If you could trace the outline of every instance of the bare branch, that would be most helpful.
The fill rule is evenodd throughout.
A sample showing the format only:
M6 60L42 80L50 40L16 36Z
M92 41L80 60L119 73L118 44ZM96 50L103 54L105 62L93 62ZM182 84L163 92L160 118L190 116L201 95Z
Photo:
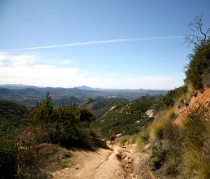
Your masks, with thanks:
M188 42L190 47L191 43L192 44L197 48L201 43L206 42L206 41L210 36L210 28L208 28L206 32L204 32L203 27L203 26L207 24L207 22L204 22L203 19L203 15L201 14L200 16L198 15L194 17L194 21L189 23L188 26L190 30L192 33L187 32L189 33L186 35L185 36L186 42Z

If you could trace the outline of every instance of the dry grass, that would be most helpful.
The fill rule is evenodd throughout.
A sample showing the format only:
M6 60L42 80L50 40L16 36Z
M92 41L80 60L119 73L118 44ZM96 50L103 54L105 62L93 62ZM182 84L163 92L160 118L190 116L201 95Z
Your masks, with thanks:
M170 119L171 113L170 111L162 113L163 114L162 118L156 119L150 127L150 140L152 140L156 143L162 141L164 145L163 146L166 152L166 156L162 170L167 175L178 175L184 178L201 179L210 179L210 172L209 168L210 164L210 113L208 108L202 107L201 105L199 109L190 110L188 115L186 119L179 125L174 125L173 120ZM156 150L157 153L162 150ZM156 159L154 156L152 159Z
M20 148L19 151L18 157L20 165L19 168L19 176L23 178L47 178L50 172L53 171L63 168L65 168L69 162L70 161L67 162L63 159L67 159L71 157L71 153L67 150L56 145L50 144L44 143L46 144L40 144L31 148Z
M209 122L210 117L209 110L203 107L198 110L194 110L190 112L187 119L182 123L181 128L182 135L183 141L182 143L183 147L183 156L182 154L183 162L183 173L186 175L192 175L194 179L195 178L209 179L210 177L210 172L209 168L210 164L210 120Z
M150 135L150 140L152 141L160 139L164 138L163 137L163 130L165 126L168 122L168 120L167 115L168 111L161 111L158 115L158 116L149 127Z
M128 143L129 136L121 136L121 137L117 139L117 143L120 145L122 145L126 143L127 141Z

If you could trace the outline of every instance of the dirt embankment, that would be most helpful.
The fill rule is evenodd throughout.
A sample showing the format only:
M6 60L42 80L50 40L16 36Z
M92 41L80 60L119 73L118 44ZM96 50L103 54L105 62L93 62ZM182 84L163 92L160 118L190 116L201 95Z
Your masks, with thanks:
M186 118L188 114L191 109L198 109L203 106L209 108L210 106L210 88L206 88L205 90L197 90L193 92L193 95L187 106L186 105L180 108L176 113L178 117L176 118L175 123L178 124Z
M53 179L155 179L149 168L147 166L147 162L149 157L149 153L141 153L136 151L135 145L129 145L122 147L115 145L109 147L113 150L105 149L101 148L93 152L87 151L77 151L73 152L73 155L71 163L72 165L68 167L58 171L52 173Z

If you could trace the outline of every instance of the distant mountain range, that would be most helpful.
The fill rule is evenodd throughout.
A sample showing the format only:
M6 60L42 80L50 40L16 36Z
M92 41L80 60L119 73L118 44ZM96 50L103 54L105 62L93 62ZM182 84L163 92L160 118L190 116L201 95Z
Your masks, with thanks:
M63 88L43 87L31 86L27 85L17 84L8 84L4 85L0 85L0 99L14 102L28 106L35 106L37 102L41 102L42 100L45 96L48 91L53 99L53 104L56 106L60 104L67 103L71 103L79 105L83 104L86 101L90 98L91 98L97 101L102 101L102 100L114 97L114 98L118 98L130 101L134 100L142 96L151 95L164 95L169 91L165 90L153 90L147 89L149 90L141 89L136 90L128 89L107 89L93 88L86 86L82 86L71 88Z
M3 84L5 85L0 85L0 87L6 88L9 89L17 89L30 88L35 88L36 86L25 85L21 84Z
M157 92L162 94L163 92L165 95L165 91L166 93L170 90L159 90L143 89L111 89L95 88L89 87L85 85L81 86L75 87L74 88L85 90L89 90L100 91L113 91L117 92L115 91L120 92L142 92L140 93L145 92Z

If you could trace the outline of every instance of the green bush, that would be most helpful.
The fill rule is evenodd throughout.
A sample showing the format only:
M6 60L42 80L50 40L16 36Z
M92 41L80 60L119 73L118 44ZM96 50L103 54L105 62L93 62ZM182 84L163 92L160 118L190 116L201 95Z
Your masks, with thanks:
M186 68L188 69L185 72L186 76L185 81L186 83L190 83L192 84L194 89L198 89L203 88L202 77L204 75L209 75L210 73L210 39L209 39L204 43L202 43L198 46L199 47L194 49L194 53L189 56L190 58L190 62Z
M8 115L7 113L4 113L3 116L5 116L5 118L1 116L2 114L0 114L0 143L1 141L0 148L0 178L4 179L9 178L16 178L17 176L18 163L17 158L18 153L17 142L17 137L22 129L22 122L19 117L19 116ZM18 111L14 111L15 114ZM10 109L8 105L8 110Z
M164 96L163 101L163 102L166 106L167 107L172 107L174 105L178 98L182 97L181 96L186 94L188 89L187 90L187 86L185 85L178 88L173 89L175 90L171 90Z
M180 155L181 157L180 145L177 145L177 143L172 142L167 144L168 145L168 149L166 153L165 164L164 162L164 167L163 171L165 175L171 175L175 176L179 174L180 170L181 159Z
M45 179L49 178L50 174L49 176L50 171L53 171L53 169L62 169L64 164L63 164L61 159L71 157L71 153L63 148L60 147L56 145L45 143L44 143L25 149L27 148L22 148L19 150L18 157L19 168L18 169L18 174L19 178L28 179Z
M40 130L42 131L42 135L40 136L37 135L36 138L43 142L51 142L55 144L58 144L64 147L89 147L94 146L94 142L91 138L90 133L89 123L93 120L93 115L88 109L84 108L80 109L79 107L72 104L64 104L53 108L51 98L47 92L46 97L41 104L37 104L37 106L33 109L32 114L32 118L36 124L40 126Z
M47 92L46 98L32 110L31 117L33 124L26 128L21 134L19 138L19 143L20 152L18 153L19 175L22 178L28 178L32 179L43 178L47 178L49 173L47 170L42 170L47 167L45 166L50 164L55 159L47 159L53 155L53 151L58 152L58 150L51 144L55 144L65 148L76 147L82 148L91 149L95 146L95 142L94 138L96 134L89 128L89 124L93 117L91 112L84 108L80 109L80 108L74 105L70 104L66 104L58 106L53 109L51 98Z
M159 169L163 164L165 160L166 154L166 150L164 149L162 144L160 143L161 144L154 145L152 148L152 153L149 159L149 163L150 167L152 167L153 170Z
M179 174L183 176L183 178L199 178L206 179L210 178L210 173L209 169L210 163L210 119L209 109L201 106L197 109L193 109L189 110L187 118L179 125L175 125L171 120L165 120L169 122L164 122L164 125L160 125L158 121L156 121L156 125L153 124L152 126L157 128L159 124L161 127L161 140L157 141L163 141L165 145L157 145L152 148L152 154L150 158L150 164L153 168L157 169L164 163L163 172L168 175L177 175Z
M4 179L11 178L15 178L17 175L17 152L16 141L14 140L14 136L11 136L11 135L7 133L8 134L1 135L0 138L1 143L0 148L0 178Z

